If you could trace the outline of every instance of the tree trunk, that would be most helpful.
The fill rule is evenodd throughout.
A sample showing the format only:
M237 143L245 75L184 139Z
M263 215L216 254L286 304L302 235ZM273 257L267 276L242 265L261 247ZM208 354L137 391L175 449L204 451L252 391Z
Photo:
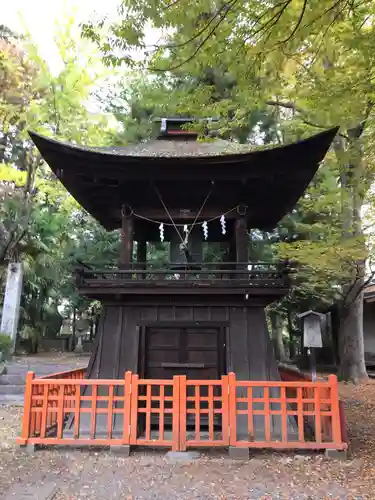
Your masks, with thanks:
M77 309L74 305L73 312L72 331L72 339L71 346L70 348L72 352L74 351L76 343L76 319Z
M357 383L368 379L365 363L364 356L363 323L363 279L359 279L353 291L357 296L345 306L340 309L339 356L340 354L340 364L339 375L341 379L350 381Z
M340 378L357 383L368 378L364 358L363 321L363 291L366 271L365 266L366 254L367 254L361 218L361 211L366 190L366 173L364 169L363 155L360 138L365 127L361 124L356 127L347 131L348 137L347 141L342 137L337 138L334 144L336 156L340 166L340 175L342 198L342 235L343 241L355 237L362 246L363 257L352 261L353 277L351 283L344 285L343 289L345 296L343 303L339 310L339 351L340 363L339 374Z
M279 314L274 311L270 311L270 317L272 328L272 335L276 359L281 362L286 361L285 349L282 336L283 331L281 318Z
M293 325L292 322L291 311L288 307L287 314L288 327L289 335L289 356L292 361L295 358L296 354L296 349L295 342Z

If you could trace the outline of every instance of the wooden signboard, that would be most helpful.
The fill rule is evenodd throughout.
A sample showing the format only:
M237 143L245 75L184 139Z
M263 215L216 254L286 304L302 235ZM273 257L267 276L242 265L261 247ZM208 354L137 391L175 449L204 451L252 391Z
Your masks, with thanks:
M315 348L323 348L323 340L322 336L323 326L325 315L322 314L311 310L306 312L299 315L302 320L303 324L303 344L304 348L307 348L307 352L310 359L312 379L312 381L315 381L317 377L316 365Z
M323 348L322 335L322 330L321 317L313 313L303 318L304 348Z

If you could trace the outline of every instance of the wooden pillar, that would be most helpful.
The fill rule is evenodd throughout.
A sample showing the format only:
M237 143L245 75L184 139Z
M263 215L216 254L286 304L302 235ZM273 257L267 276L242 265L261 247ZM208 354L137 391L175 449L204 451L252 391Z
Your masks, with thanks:
M131 268L132 263L133 245L133 216L131 212L124 206L121 213L122 219L121 246L120 263L120 267L124 269Z
M236 263L248 263L248 246L249 240L247 230L247 221L245 217L239 217L235 222L235 230L236 252Z
M138 270L145 271L147 267L147 242L146 240L142 238L137 241L137 268ZM138 279L145 279L145 273L139 273L138 275Z

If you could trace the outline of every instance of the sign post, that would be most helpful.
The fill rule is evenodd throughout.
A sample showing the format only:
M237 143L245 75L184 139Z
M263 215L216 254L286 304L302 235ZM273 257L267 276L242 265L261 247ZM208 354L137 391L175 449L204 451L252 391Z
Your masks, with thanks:
M307 349L307 353L309 357L312 377L312 380L315 381L317 377L316 368L316 352L315 350L323 347L322 334L322 320L325 315L311 310L301 314L297 316L302 319L303 323L303 346Z

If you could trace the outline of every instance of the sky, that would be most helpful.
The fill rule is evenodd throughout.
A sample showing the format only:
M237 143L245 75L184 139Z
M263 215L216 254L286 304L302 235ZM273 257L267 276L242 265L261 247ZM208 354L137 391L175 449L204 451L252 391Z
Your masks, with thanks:
M5 25L17 33L29 32L33 43L37 45L39 54L48 64L52 73L57 75L62 69L63 63L58 53L54 40L54 35L58 26L59 20L66 19L71 15L77 26L81 23L91 20L100 20L104 18L115 20L117 13L117 7L122 0L0 0L0 23ZM160 35L158 31L151 28L145 28L146 43L156 43ZM95 113L102 113L100 106L94 99L87 103L88 111ZM143 59L143 53L135 50L132 54L134 58ZM113 81L117 82L117 76Z
M49 63L51 70L58 69L56 65L58 64L54 42L54 36L55 24L58 20L63 18L72 13L79 24L80 23L92 19L108 16L112 19L116 14L116 8L120 0L6 0L2 0L0 22L17 32L25 32L24 25L28 29L34 42L39 46L41 56Z

